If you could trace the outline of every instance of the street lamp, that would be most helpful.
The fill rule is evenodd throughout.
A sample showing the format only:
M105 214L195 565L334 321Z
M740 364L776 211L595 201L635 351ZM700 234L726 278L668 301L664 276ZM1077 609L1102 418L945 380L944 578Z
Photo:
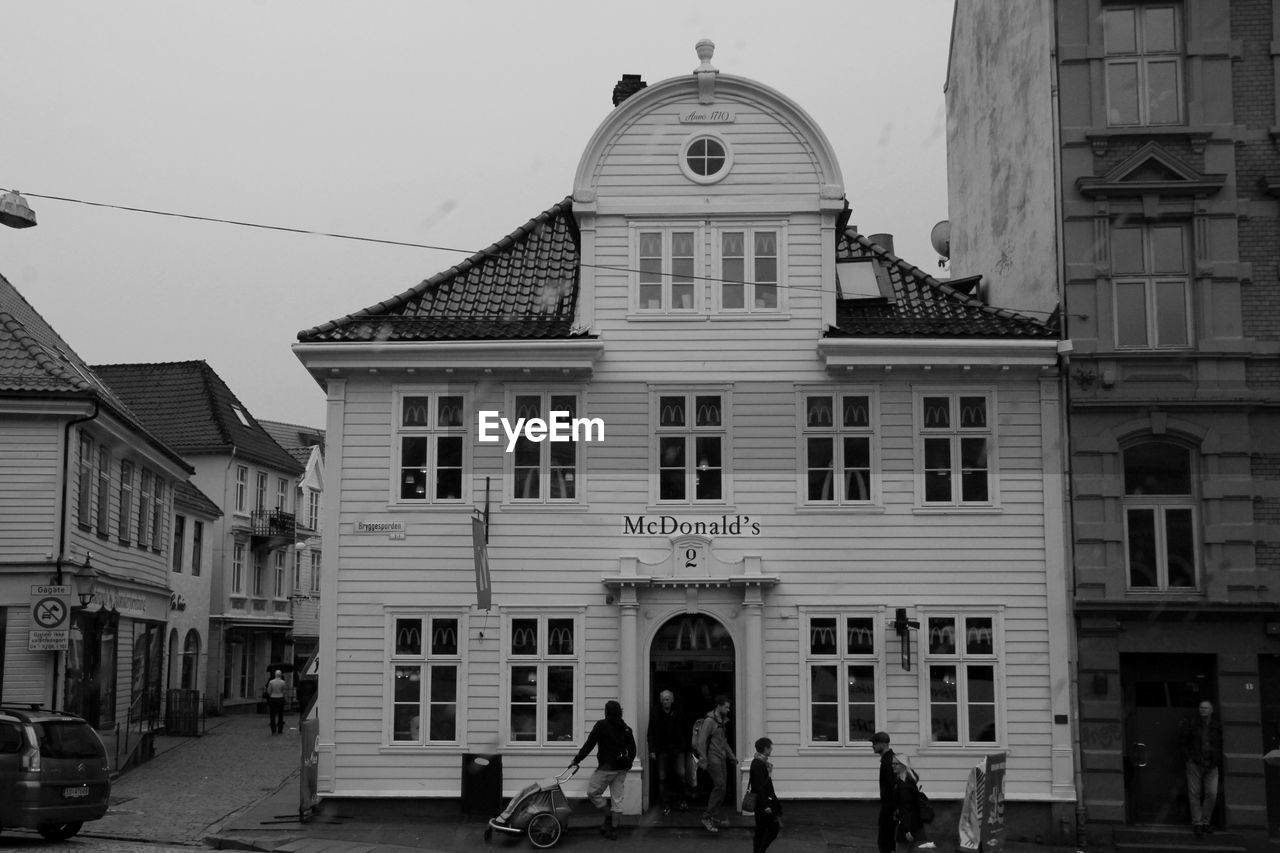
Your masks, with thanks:
M10 190L0 197L0 223L13 228L25 228L37 225L34 212L20 193L15 190Z

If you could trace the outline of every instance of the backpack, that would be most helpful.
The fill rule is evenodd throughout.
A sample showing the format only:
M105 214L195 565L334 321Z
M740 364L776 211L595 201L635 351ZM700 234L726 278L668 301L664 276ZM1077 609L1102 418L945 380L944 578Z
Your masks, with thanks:
M917 800L917 809L919 817L922 823L931 823L934 818L934 809L928 797L923 791L918 789Z

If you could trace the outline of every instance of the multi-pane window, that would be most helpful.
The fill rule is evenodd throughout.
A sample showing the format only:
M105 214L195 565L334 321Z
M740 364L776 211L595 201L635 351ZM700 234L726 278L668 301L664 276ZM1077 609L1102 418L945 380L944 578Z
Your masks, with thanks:
M704 255L699 249L700 232L692 229L653 229L638 232L637 261L638 308L643 311L698 311L696 278Z
M183 568L186 527L186 516L177 513L174 518L173 533L173 541L171 565L173 573L181 573Z
M810 615L806 623L806 637L809 703L809 738L812 743L848 745L866 741L881 727L877 723L877 666L878 662L876 620L872 615Z
M725 311L773 311L779 308L778 291L779 277L778 232L774 230L735 230L719 232L720 268L720 308Z
M310 578L310 588L313 593L320 592L321 553L313 551L310 554L310 567L311 571Z
M307 526L313 530L317 529L319 518L319 508L320 492L313 490L307 490Z
M868 393L819 393L802 395L804 431L804 485L806 502L821 504L870 503L872 499L872 440L874 436L872 398Z
M393 743L452 743L458 740L458 705L461 661L460 644L461 623L457 616L428 615L393 618L391 737Z
M232 574L231 593L237 595L243 595L245 590L244 584L245 560L246 549L244 543L235 543L233 547L232 560Z
M1116 346L1128 348L1186 348L1190 342L1190 283L1187 229L1177 223L1142 226L1116 226L1111 229L1110 252L1115 302Z
M464 465L467 436L465 396L459 393L407 393L399 398L398 426L400 455L399 462L398 494L402 501L459 502L463 499Z
M94 453L94 443L91 437L81 434L79 441L79 449L77 493L77 523L81 526L87 528L91 525L92 516L92 499L94 492L94 477L93 473Z
M1128 5L1108 5L1103 7L1102 20L1106 60L1107 122L1109 126L1135 126L1176 125L1182 121L1183 84L1182 37L1179 6L1172 4L1145 3Z
M96 529L98 534L105 537L109 534L109 506L111 461L110 452L104 445L98 448L97 471L97 488Z
M988 504L992 499L992 484L991 455L994 445L991 423L991 396L987 394L941 393L927 393L920 396L919 420L923 470L923 503L927 505L947 505Z
M1192 454L1188 448L1167 441L1149 441L1123 450L1125 494L1124 498L1127 577L1129 588L1137 590L1191 590L1197 588L1196 527L1193 492Z
M202 564L202 554L204 527L204 523L198 520L193 520L192 533L191 575L198 578L201 574Z
M153 503L152 493L153 473L147 469L143 468L140 473L139 498L137 524L137 546L142 547L149 546L151 542Z
M151 531L150 543L153 549L158 552L162 550L164 540L163 531L166 505L166 496L165 481L157 474L154 478L154 498L152 504Z
M123 459L120 464L119 512L117 532L119 540L124 543L128 543L131 539L132 529L132 517L134 497L134 463Z
M929 695L928 707L930 742L937 744L984 744L998 742L997 699L998 660L995 616L987 614L940 614L928 616L925 621L924 656Z
M689 391L685 392L664 392L656 394L657 498L663 502L720 502L726 500L726 456L727 432L726 393Z
M292 588L295 592L299 591L303 588L302 577L303 551L294 551L293 571L292 582Z
M509 716L509 741L540 744L574 741L574 729L579 651L577 624L572 616L539 615L535 616L513 616L509 622L507 661Z
M248 467L243 465L238 465L236 469L235 494L235 510L241 512L246 511L247 507L248 471Z
M259 512L265 509L267 505L267 498L268 476L266 472L260 471L256 473L255 482L255 496L254 509Z
M571 501L577 498L577 478L578 472L577 441L533 441L523 434L517 439L512 455L512 499L522 501ZM578 408L576 395L549 393L515 394L514 405L516 418L538 418L550 423L552 415L567 428L577 416Z
M278 478L277 483L277 492L276 509L283 511L287 511L289 507L288 502L288 498L290 487L290 482L285 478Z
M273 596L278 599L284 598L286 594L286 566L285 551L279 550L274 553Z

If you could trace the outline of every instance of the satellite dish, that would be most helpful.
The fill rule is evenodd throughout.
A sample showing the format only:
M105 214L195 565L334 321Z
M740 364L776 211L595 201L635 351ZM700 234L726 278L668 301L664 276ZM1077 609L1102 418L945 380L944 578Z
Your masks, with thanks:
M933 226L930 236L931 243L936 252L944 258L950 258L950 225L949 220L943 220Z

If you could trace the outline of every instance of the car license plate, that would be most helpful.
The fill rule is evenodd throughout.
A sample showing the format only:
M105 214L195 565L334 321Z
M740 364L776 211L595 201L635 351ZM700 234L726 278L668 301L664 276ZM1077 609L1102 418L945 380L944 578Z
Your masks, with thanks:
M79 786L77 787L69 787L64 789L64 798L74 799L75 798L84 798L89 796L89 790L88 786Z

